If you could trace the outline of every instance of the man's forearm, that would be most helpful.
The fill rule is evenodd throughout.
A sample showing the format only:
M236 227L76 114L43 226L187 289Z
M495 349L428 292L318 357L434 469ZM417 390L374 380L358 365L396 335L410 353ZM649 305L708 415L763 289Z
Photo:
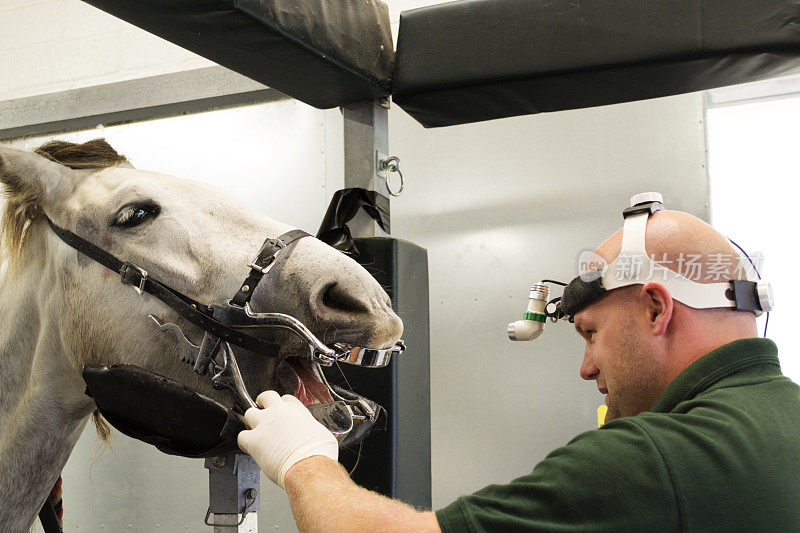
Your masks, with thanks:
M371 533L378 531L403 531L436 532L440 531L435 515L431 512L420 512L403 503L364 489L353 482L340 464L326 457L314 456L299 462L289 470L285 478L285 485L299 530L303 532L367 531Z

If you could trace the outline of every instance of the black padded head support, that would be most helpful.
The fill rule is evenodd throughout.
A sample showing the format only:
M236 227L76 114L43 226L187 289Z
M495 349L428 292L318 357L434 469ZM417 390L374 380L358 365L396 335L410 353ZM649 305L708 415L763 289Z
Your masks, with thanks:
M189 457L207 457L240 451L235 441L239 432L246 429L241 418L230 409L176 381L133 365L86 365L83 370L83 378L87 385L87 394L93 398L100 412L107 421L124 434L155 446L164 453Z
M572 319L576 313L591 303L597 300L606 294L607 290L603 287L602 278L602 273L598 270L595 276L594 273L584 274L573 279L564 289L559 308L564 315ZM592 280L586 282L584 278Z

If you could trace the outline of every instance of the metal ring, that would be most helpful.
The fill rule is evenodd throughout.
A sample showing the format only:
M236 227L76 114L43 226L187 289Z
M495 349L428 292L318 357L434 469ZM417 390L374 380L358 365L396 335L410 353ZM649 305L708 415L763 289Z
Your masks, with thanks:
M391 196L398 197L402 192L404 188L404 178L400 168L400 159L396 156L392 156L380 161L378 165L381 171L386 171L386 187L388 192ZM392 190L389 184L389 173L396 172L400 175L400 189L396 192Z
M389 172L393 171L392 169L388 169L386 181L386 187L389 194L394 197L399 197L404 189L404 178L402 173L399 166L395 166L394 171L397 172L400 178L400 187L395 193L391 188L389 182Z

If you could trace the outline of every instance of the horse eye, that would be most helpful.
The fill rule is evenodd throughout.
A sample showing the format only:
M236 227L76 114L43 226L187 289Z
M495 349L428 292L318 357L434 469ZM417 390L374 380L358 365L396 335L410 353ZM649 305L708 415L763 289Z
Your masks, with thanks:
M132 227L140 224L148 219L153 218L159 214L160 209L156 204L148 203L146 204L141 204L127 205L123 207L118 211L112 224L113 226L122 227Z

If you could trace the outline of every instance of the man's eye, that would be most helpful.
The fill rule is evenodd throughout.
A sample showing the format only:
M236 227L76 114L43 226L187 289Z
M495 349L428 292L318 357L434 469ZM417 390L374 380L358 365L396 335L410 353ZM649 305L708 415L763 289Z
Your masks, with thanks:
M119 210L112 225L119 227L132 227L140 224L148 219L153 218L159 214L160 210L158 206L154 204L136 204L125 206Z

